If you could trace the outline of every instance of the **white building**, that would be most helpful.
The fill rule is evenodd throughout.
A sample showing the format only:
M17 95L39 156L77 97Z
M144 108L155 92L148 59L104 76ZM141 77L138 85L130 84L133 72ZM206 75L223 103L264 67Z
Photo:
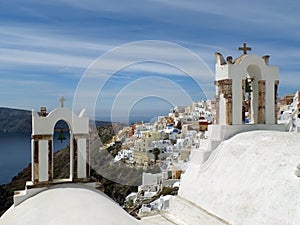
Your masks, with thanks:
M114 162L117 162L122 160L126 160L132 163L133 163L134 159L133 160L133 155L132 150L129 150L124 149L120 150L116 156L115 155Z

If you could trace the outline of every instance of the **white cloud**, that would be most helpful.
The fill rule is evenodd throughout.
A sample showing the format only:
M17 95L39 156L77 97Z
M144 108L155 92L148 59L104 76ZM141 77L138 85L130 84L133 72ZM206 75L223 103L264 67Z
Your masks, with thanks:
M85 68L89 65L92 60L90 58L79 56L75 56L56 53L49 53L39 52L27 50L20 50L6 49L2 48L0 51L0 61L2 65L4 64L13 66L22 65L41 66L39 65L54 66L81 68Z
M148 40L144 41L134 42L125 45L119 46L106 53L97 59L90 67L91 72L86 74L87 77L96 77L101 75L96 70L113 73L122 69L153 72L166 74L179 75L189 75L196 79L196 75L205 80L213 78L213 73L205 62L196 54L190 50L174 43L152 40L154 41Z
M272 5L268 2L258 1L260 0L251 1L251 3L247 3L242 1L229 0L225 2L220 0L221 1L205 1L189 0L185 1L177 0L153 0L153 1L168 5L174 7L178 9L210 14L214 15L218 15L230 18L233 18L239 20L236 22L245 21L257 24L267 24L273 27L285 24L290 25L299 23L291 14L298 16L298 11L292 6L296 3L293 1L272 1ZM282 22L279 24L275 23L277 22Z
M51 66L81 68L86 69L94 59L112 47L112 45L83 41L77 39L65 37L49 32L49 30L38 28L23 28L20 26L1 26L0 33L2 37L0 41L0 45L5 47L0 48L0 63L4 66L16 67L18 65L23 65L40 66L42 65Z
M83 54L88 50L99 51L104 52L115 46L108 44L104 44L103 41L93 42L81 41L76 38L59 34L64 28L53 28L50 26L46 28L30 25L30 29L21 24L17 25L13 25L2 25L0 31L1 38L0 43L7 45L21 47L26 48L38 48L51 50L52 49L75 52L77 51Z

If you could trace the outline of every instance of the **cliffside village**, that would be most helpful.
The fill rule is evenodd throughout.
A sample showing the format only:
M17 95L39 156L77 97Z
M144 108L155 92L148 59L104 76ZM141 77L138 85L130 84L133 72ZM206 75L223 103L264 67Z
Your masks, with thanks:
M139 216L145 216L150 215L160 210L168 209L170 196L162 194L164 188L168 188L177 191L180 185L180 178L184 173L188 166L190 158L190 154L193 150L200 148L201 141L201 149L208 145L208 135L207 131L210 124L215 124L216 116L216 101L207 100L205 101L194 102L191 106L177 106L170 110L169 114L165 116L158 116L154 123L147 123L139 122L123 128L113 138L110 143L104 146L104 149L113 145L117 142L122 143L122 148L115 157L112 163L121 161L125 163L146 168L155 164L160 166L161 172L157 174L143 173L142 184L138 189L138 193L132 193L126 197L125 207L134 209L135 207L139 207ZM293 94L289 94L282 97L278 103L277 123L285 125L286 131L293 132L300 132L300 90ZM244 121L245 124L250 123L249 116L247 112Z

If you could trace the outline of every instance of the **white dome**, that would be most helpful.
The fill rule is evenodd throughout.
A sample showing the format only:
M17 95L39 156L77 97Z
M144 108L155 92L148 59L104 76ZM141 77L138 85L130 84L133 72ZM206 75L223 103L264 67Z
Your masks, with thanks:
M0 219L0 225L63 225L97 225L101 224L106 225L116 225L121 224L132 225L139 224L139 221L128 214L118 205L103 193L95 189L79 184L64 184L50 187L50 188L32 197L15 207L13 205Z
M225 141L213 152L211 157L203 166L195 163L190 163L189 167L182 179L179 191L179 196L184 198L203 208L209 212L225 220L231 224L241 224L245 225L262 224L283 225L281 224L298 225L300 220L300 178L295 175L295 171L300 161L300 133L294 133L270 131L253 131L239 134L230 139Z

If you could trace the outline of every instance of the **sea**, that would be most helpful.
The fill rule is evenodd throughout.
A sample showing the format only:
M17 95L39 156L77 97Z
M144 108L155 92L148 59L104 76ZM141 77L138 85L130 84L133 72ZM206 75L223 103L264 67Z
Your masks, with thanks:
M15 176L26 167L28 166L31 161L31 134L9 133L0 134L0 185L3 184L9 183L14 176ZM68 132L65 132L66 141L61 142L56 138L59 136L59 132L54 132L54 143L53 147L55 152L65 147L69 144L69 136Z
M0 184L5 184L11 181L12 177L16 176L19 172L29 164L31 160L31 143L30 134L4 133L6 134L0 134Z

